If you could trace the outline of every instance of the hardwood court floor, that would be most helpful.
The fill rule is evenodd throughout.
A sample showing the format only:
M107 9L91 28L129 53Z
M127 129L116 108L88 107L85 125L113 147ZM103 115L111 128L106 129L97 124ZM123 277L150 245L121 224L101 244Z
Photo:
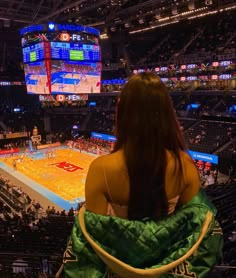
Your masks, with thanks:
M33 180L39 184L53 192L62 198L69 201L80 197L84 197L84 190L86 175L90 164L95 158L95 156L68 149L57 149L56 152L56 157L49 159L43 153L42 158L36 160L28 157L24 158L23 162L17 162L16 164L17 170L29 178ZM0 160L9 166L13 168L13 160L16 159L18 160L16 156L5 159L1 158Z

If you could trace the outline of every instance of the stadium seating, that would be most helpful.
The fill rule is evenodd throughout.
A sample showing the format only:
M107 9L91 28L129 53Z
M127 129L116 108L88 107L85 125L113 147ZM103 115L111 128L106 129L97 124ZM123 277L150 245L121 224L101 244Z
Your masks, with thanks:
M219 160L220 165L219 166L222 174L223 173L226 175L233 176L234 178L236 171L236 147L235 140L233 140L233 142L227 145L224 149L217 152L218 153L216 154L220 156L220 162Z
M0 183L0 277L14 277L17 275L22 275L16 277L38 277L39 273L46 273L49 277L53 277L61 262L63 252L74 221L73 212L66 215L64 211L60 212L54 212L53 209L47 211L47 213L42 213L40 205L32 203L30 198L24 192L18 193L15 185L10 184L1 178ZM16 198L17 193L28 197L28 201L26 206Z
M228 277L236 277L235 266L236 268L236 259L235 261L236 255L236 183L224 185L211 185L205 189L207 194L216 207L218 212L217 214L217 218L223 230L224 243L223 256L221 264L226 267L216 267L212 277L223 277L221 278ZM228 268L229 266L234 267L234 269Z
M196 57L198 61L203 62L208 58L212 59L214 57L219 54L230 53L235 50L235 43L233 38L235 34L234 23L235 11L229 11L225 12L224 21L221 14L186 22L181 22L175 26L175 32L172 32L173 26L166 26L162 28L158 28L142 34L142 36L138 33L133 35L127 44L128 44L128 52L131 65L142 67L146 65L153 65L163 63L167 63L171 61L184 60L187 56L190 63L193 62L193 58ZM105 51L104 58L107 62L107 51Z
M195 125L188 129L184 134L186 140L188 145L189 149L196 151L208 153L212 153L214 152L232 139L232 134L235 134L236 130L236 124L232 123L208 121L200 121Z
M11 216L11 209L5 207L3 201L0 201L0 259L1 263L0 274L1 277L14 277L13 275L21 273L22 277L36 277L41 272L47 273L48 277L53 277L61 262L63 251L65 250L66 240L71 231L74 220L73 216L64 216L51 214L36 221L33 215L29 212L24 214L22 218L16 215ZM223 278L234 277L234 269L231 269L232 266L236 266L236 250L235 246L236 240L236 217L235 213L236 209L236 183L231 184L217 184L211 185L205 188L207 194L218 210L217 217L223 230L224 236L224 247L222 260L214 269L210 277L221 277Z

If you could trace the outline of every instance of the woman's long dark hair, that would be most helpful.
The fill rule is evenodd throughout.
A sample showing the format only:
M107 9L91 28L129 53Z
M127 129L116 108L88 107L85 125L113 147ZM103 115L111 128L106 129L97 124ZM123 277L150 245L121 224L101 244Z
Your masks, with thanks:
M180 151L185 149L184 141L179 127L168 91L166 87L161 81L159 77L153 73L141 73L131 77L123 89L117 104L116 127L116 132L117 140L113 152L123 149L130 182L130 191L128 211L128 215L129 219L141 219L145 217L155 218L168 213L168 204L165 189L165 175L167 163L166 150L169 150L175 158L176 162L176 170L180 177L182 176L182 167L180 155Z

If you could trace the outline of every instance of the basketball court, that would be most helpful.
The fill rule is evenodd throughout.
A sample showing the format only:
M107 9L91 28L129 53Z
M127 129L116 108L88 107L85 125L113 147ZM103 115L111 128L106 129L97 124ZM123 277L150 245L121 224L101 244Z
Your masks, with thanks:
M84 193L86 175L90 164L95 158L93 154L81 153L77 150L61 147L55 149L55 157L48 158L48 150L38 151L31 154L27 154L25 157L16 154L12 157L0 157L0 167L12 175L31 188L61 207L67 210L71 207L76 207L79 202L84 201L85 191ZM14 161L16 161L15 170L14 167Z

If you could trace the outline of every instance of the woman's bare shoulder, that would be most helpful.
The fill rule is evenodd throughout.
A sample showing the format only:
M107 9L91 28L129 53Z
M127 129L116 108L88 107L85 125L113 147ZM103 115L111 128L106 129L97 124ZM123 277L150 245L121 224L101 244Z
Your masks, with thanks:
M190 156L187 152L181 150L179 153L182 164L187 164L191 163L192 165L193 161L192 158ZM176 159L175 155L170 151L168 150L166 151L168 163L170 163L175 164L176 160Z
M189 154L185 151L180 151L180 156L183 162L187 162L185 163L191 162L192 164L193 161Z

